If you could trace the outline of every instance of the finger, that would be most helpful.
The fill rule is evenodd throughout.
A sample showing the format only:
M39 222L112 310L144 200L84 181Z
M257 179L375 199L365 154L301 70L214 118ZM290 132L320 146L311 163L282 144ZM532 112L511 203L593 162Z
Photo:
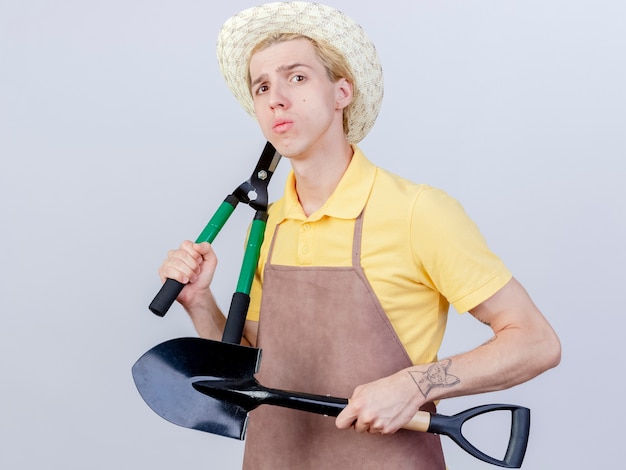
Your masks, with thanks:
M382 428L378 427L372 425L372 426L369 427L367 432L370 434L382 434Z
M200 271L203 260L202 256L196 252L190 253L184 249L170 250L167 257L163 262L159 270L159 274L163 282L167 278L174 279L184 284L188 283L196 277Z
M187 284L193 280L197 276L193 268L177 259L169 259L164 262L164 264L160 267L158 272L162 282L165 282L166 279L173 279L183 284Z
M370 428L370 424L368 423L364 423L360 422L357 420L354 425L354 428L357 433L361 434L369 432Z
M371 427L372 429L373 423L369 420L365 419L361 416L362 417L357 417L353 420L352 425L353 426L355 431L360 434L370 432Z
M212 248L207 242L203 243L196 243L186 240L180 246L177 250L173 250L172 253L175 254L182 255L184 252L194 259L200 260L204 257L206 253L212 253Z
M206 259L207 258L216 256L215 255L212 246L209 242L203 242L201 243L194 243L192 247L193 250L201 256Z
M348 405L337 417L335 423L338 429L348 429L352 427L356 424L358 416L352 412L352 408Z

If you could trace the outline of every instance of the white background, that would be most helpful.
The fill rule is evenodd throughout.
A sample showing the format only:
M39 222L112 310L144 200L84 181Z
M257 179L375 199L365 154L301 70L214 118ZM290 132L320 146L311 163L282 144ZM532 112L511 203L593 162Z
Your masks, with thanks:
M260 131L231 95L218 72L214 47L219 27L228 17L257 1L143 0L0 0L0 313L0 467L4 469L103 469L240 468L243 443L179 427L160 419L141 401L132 381L130 367L143 352L166 339L194 334L189 321L177 305L161 320L146 309L159 286L156 271L167 250L197 236L224 197L249 176L264 144ZM623 453L623 308L626 221L623 159L625 155L626 5L620 1L487 1L327 0L362 24L377 46L385 72L386 95L376 127L360 145L373 162L411 179L443 188L460 201L557 330L563 343L562 365L531 382L505 392L444 401L438 411L449 415L475 405L493 402L516 403L531 407L533 423L525 470L619 468ZM215 242L221 260L215 287L221 305L227 305L236 283L245 232L253 211L242 205ZM466 350L484 341L489 333L469 316L451 312L443 355ZM456 470L495 468L477 461L443 437L449 468ZM288 163L284 160L270 188L272 200L280 196Z

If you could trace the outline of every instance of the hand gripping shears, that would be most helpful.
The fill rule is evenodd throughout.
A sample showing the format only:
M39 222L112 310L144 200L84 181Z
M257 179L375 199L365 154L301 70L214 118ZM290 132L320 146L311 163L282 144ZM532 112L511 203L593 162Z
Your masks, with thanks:
M255 168L250 178L237 187L233 192L226 197L196 240L196 243L212 242L223 227L239 203L244 203L256 210L248 238L236 290L233 295L228 315L228 320L223 334L222 341L235 344L240 344L250 299L249 295L259 257L260 250L263 240L267 220L268 198L268 185L281 157L271 143L267 142ZM158 316L164 316L186 284L168 278L149 306L149 309Z

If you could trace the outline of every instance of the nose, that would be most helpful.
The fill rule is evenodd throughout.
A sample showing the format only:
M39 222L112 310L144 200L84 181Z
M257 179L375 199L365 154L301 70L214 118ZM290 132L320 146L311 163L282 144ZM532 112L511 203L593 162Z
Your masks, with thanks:
M289 101L284 91L281 86L274 85L270 90L270 96L269 105L272 110L279 108L287 108L289 105Z

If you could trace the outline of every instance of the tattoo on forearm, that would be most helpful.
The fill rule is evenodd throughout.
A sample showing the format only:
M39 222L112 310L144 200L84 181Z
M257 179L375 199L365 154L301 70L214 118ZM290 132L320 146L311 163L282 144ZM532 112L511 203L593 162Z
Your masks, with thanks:
M460 379L454 375L448 374L448 370L452 362L451 359L446 359L430 366L426 372L409 372L412 378L420 390L425 399L433 389L439 387L447 388L460 383Z

